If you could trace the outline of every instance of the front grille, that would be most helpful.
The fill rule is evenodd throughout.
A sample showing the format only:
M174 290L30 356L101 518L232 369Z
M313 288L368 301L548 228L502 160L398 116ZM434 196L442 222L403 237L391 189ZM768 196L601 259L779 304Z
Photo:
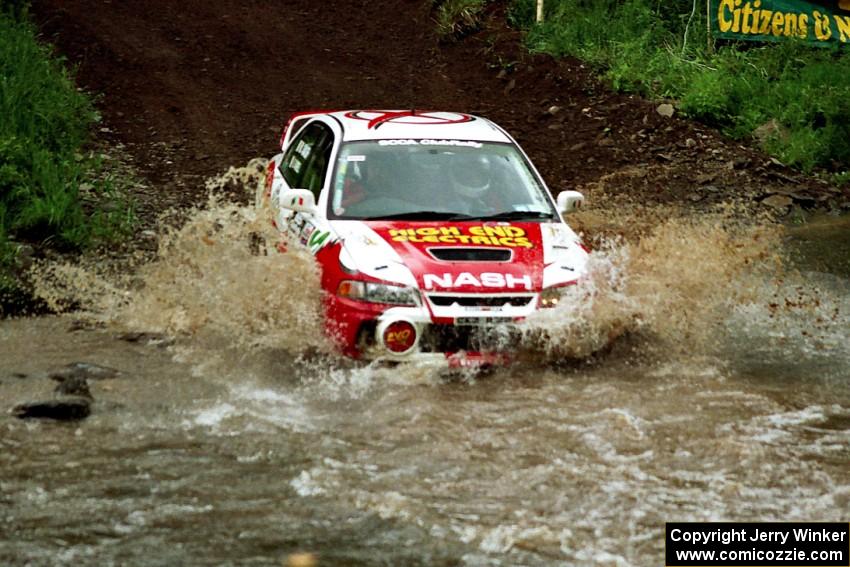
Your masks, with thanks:
M437 260L451 262L505 262L510 261L512 253L510 249L502 248L468 247L434 247L429 249L429 253Z
M419 345L423 352L491 351L505 351L517 346L520 340L518 332L510 326L464 326L433 324L425 327Z
M522 307L527 305L532 301L532 296L477 296L473 295L463 296L441 295L428 295L428 298L434 306L447 307L455 304L465 307L502 307L506 305L517 307Z

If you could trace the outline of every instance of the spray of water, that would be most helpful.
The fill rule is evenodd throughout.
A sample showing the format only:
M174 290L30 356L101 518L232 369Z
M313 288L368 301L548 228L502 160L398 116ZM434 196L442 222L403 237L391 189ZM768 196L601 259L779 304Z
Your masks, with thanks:
M710 352L724 323L736 306L757 300L766 280L782 271L782 261L778 254L781 232L775 225L753 224L737 220L727 213L708 214L697 218L667 214L665 219L649 225L646 217L633 214L620 216L618 227L641 227L625 234L599 237L589 261L588 274L577 285L569 288L556 308L540 311L523 325L525 344L552 359L586 357L607 347L624 334L639 334L644 338L640 346L645 349L698 353ZM657 218L658 210L653 210L652 217Z
M133 270L108 264L97 258L87 258L77 263L41 264L33 273L37 294L58 311L73 307L81 309L84 316L134 329L160 332L175 336L208 335L227 338L230 345L241 348L281 348L295 353L309 348L324 350L329 348L322 330L319 274L312 256L294 246L282 255L274 249L281 236L270 224L268 212L229 202L211 195L206 204L190 213L180 227L166 226L161 230L156 259ZM258 167L252 163L240 170L232 168L226 174L208 182L206 187L213 189L236 183L242 184L253 194Z

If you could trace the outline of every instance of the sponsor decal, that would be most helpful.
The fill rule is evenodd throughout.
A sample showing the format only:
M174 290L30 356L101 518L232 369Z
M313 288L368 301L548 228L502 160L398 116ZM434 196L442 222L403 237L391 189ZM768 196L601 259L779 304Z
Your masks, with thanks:
M515 226L487 225L477 226L451 226L389 229L389 237L393 242L466 244L488 246L534 248L533 244L529 239L524 229Z
M408 321L401 320L395 321L389 324L383 333L383 338L385 346L392 352L400 354L409 351L414 345L416 341L416 331L414 326Z
M299 240L302 246L308 246L310 236L314 231L316 227L311 226L301 231Z
M265 197L268 198L271 196L271 191L275 174L276 164L273 159L268 163L265 179Z
M515 320L511 317L455 317L455 325L466 326L486 326L503 325L511 323Z
M306 160L312 148L312 144L308 144L305 140L300 140L295 148L295 152L299 154Z
M425 139L421 140L409 139L394 139L392 140L379 140L378 144L382 146L405 146L412 145L435 146L446 146L467 147L479 149L483 147L483 143L465 140L439 140Z
M437 125L453 124L469 122L475 119L471 116L459 113L433 112L412 110L402 111L386 111L371 110L367 111L353 111L345 114L346 118L368 121L367 128L376 129L383 124L391 122L404 124Z
M331 242L330 235L330 231L324 230L320 230L312 223L308 221L300 214L296 214L291 220L289 224L290 233L295 237L297 237L299 242L310 249L312 253L316 253Z
M290 217L288 227L290 232L297 235L302 234L307 231L311 231L314 227L311 222L310 224L303 215L296 213Z
M832 43L845 44L850 43L850 1L846 0L709 0L710 30L715 37L761 41L801 40L810 44L825 45Z
M465 286L491 288L523 288L527 290L532 290L532 279L530 275L517 276L510 274L491 272L484 272L477 276L468 272L463 272L456 275L450 273L436 274L424 274L423 283L426 290L441 288L445 289Z
M330 231L323 231L315 230L309 235L308 245L314 253L321 249L326 242L327 242L330 235Z
M398 344L405 345L409 344L410 340L412 336L412 331L408 329L404 329L404 330L392 332L388 332L387 335L386 342L389 344Z

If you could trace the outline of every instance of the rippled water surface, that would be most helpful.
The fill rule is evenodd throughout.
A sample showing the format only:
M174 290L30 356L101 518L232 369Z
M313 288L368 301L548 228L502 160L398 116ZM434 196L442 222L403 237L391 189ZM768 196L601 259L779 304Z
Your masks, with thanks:
M90 382L96 402L91 418L74 424L0 419L0 563L123 565L234 564L278 565L296 550L315 553L320 565L662 565L664 522L688 520L846 520L850 502L850 346L847 341L850 306L847 277L802 264L803 273L747 278L748 295L726 304L695 289L700 277L673 273L655 286L610 284L605 291L623 296L614 304L602 304L579 326L545 322L546 341L580 341L576 334L611 329L614 321L629 330L609 351L583 361L559 357L564 348L544 349L524 363L483 376L445 376L433 369L356 367L324 354L308 323L289 324L277 348L261 328L246 330L247 338L215 332L228 312L260 310L247 299L217 295L214 288L234 291L235 280L198 259L182 260L146 271L148 296L98 305L102 327L69 331L74 315L0 322L0 398L5 406L51 395L47 371L77 360L118 368L118 378ZM175 300L172 274L188 261L201 282L196 290L180 287L179 293L208 294L223 311L215 315L202 299ZM147 327L177 339L130 342L117 338L125 329ZM666 274L659 259L632 248L631 255L644 274ZM685 298L712 305L697 319L700 307ZM268 312L265 323L285 325ZM305 352L292 337L312 344ZM699 326L713 328L708 339ZM228 248L214 253L228 259Z

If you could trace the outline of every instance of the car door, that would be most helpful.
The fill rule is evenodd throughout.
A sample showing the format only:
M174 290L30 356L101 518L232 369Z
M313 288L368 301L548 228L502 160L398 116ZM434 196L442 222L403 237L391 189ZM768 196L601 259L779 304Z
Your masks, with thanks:
M299 242L308 247L315 253L329 241L330 231L323 211L319 209L312 215L293 211L279 206L279 191L290 189L306 189L312 192L318 206L330 169L330 164L335 138L333 131L324 123L318 121L309 124L303 128L288 146L282 157L279 168L283 181L272 194L272 201L276 209L276 219L278 228L289 235L290 241Z

